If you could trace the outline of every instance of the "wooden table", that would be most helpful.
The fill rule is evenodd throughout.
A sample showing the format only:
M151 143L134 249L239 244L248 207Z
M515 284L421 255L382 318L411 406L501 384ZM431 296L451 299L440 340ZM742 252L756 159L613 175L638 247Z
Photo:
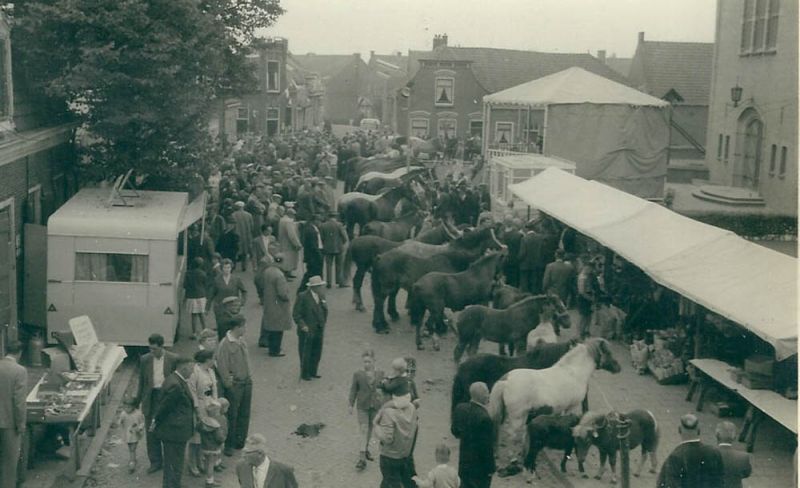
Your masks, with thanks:
M707 380L712 380L716 383L735 393L749 404L743 427L739 437L740 442L747 442L747 452L753 452L757 428L763 420L764 416L768 416L795 434L797 434L797 401L788 399L771 390L753 390L733 380L729 371L735 368L729 364L715 359L696 359L689 362L702 374L697 377L690 387L686 400L690 402L694 393L699 387L699 395L696 408L698 412L702 411L704 400L710 384Z

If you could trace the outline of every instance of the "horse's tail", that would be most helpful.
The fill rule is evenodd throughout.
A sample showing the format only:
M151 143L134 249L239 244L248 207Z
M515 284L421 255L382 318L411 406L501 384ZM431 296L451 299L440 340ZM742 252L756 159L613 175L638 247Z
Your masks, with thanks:
M461 377L459 373L456 373L453 382L451 393L451 423L454 415L455 409L458 404L469 400L469 395L464 381Z
M495 383L491 391L488 412L497 429L501 425L505 418L505 414L504 391L507 380L505 379L501 379Z

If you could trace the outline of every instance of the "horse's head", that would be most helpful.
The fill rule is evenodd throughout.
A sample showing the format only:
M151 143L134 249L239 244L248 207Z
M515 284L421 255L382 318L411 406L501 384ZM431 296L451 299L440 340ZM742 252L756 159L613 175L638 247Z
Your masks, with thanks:
M619 362L614 358L607 340L602 338L593 338L586 341L586 345L594 357L596 368L608 371L615 374L620 372L621 368Z
M575 443L575 449L579 464L584 462L590 448L599 438L602 431L608 427L608 419L606 414L600 412L588 411L583 416L578 424L572 428L572 432Z
M452 242L453 246L460 249L477 250L481 253L488 249L503 249L508 248L498 240L493 227L486 227L488 228L477 229L470 231L465 231L462 236Z

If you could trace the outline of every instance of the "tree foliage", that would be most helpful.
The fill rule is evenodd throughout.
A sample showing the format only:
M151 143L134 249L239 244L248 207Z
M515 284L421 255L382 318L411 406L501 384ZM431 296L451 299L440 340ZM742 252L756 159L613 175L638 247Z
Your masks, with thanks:
M12 44L20 55L19 62L27 80L49 97L65 101L81 122L83 157L82 167L89 178L102 179L116 176L130 168L147 175L150 187L174 187L189 179L184 176L197 172L214 154L207 128L209 114L225 93L250 89L255 81L252 69L245 61L246 47L253 41L256 29L269 26L283 12L277 0L24 0L13 4Z

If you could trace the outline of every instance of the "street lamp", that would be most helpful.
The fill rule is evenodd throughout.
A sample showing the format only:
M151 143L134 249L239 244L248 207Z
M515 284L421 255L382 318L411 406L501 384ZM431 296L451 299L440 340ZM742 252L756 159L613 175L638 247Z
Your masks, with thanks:
M739 86L737 81L737 83L735 86L731 88L731 99L733 103L733 107L737 107L739 102L741 101L742 97L743 87Z

